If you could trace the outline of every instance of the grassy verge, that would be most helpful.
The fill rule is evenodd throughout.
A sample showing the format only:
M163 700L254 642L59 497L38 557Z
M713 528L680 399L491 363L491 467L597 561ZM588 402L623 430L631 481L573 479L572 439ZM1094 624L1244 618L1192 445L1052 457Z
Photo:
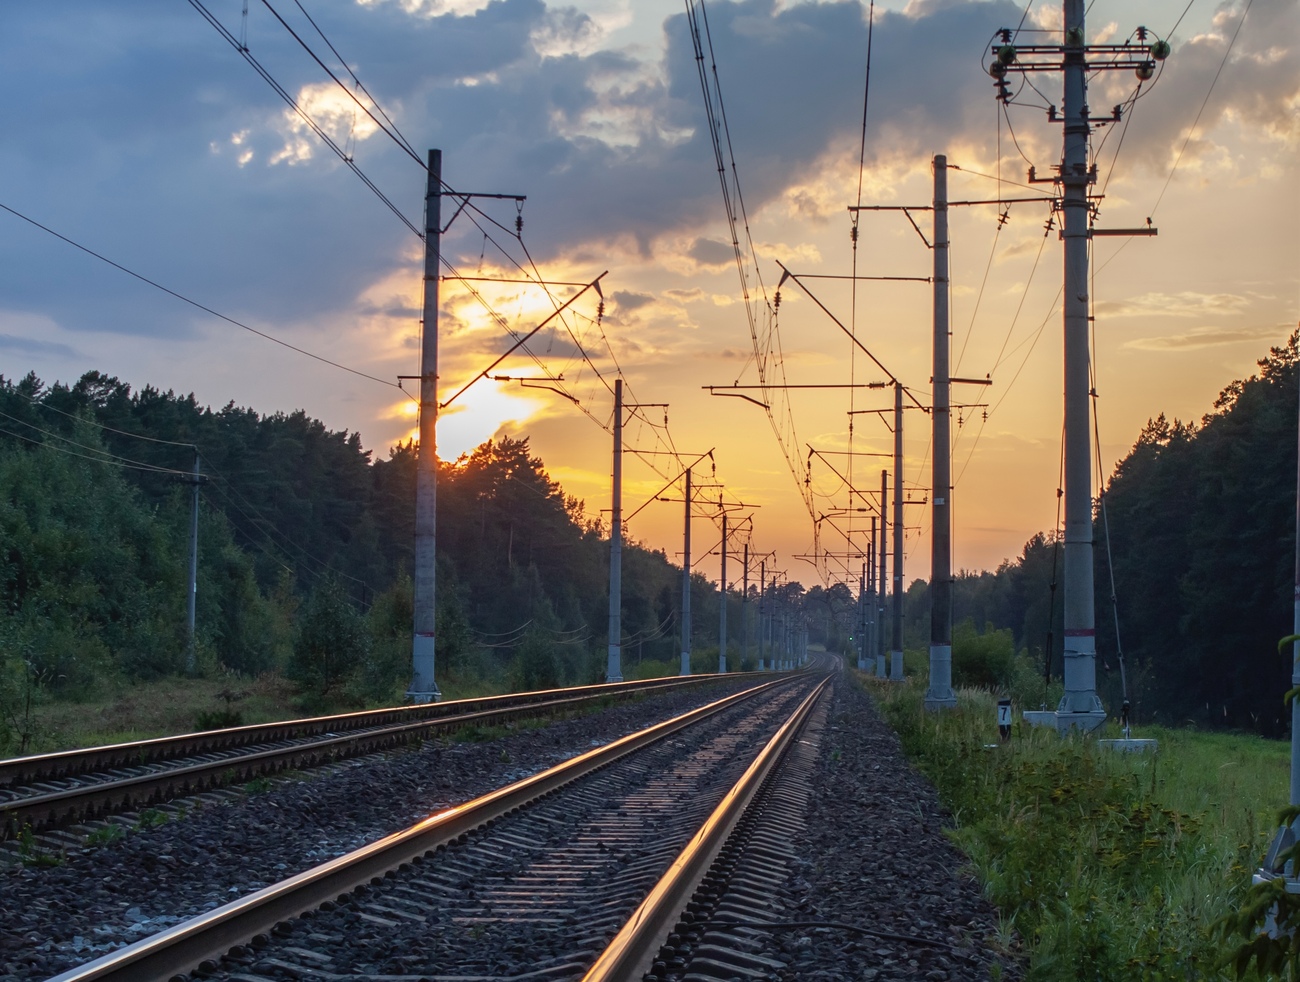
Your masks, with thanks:
M1158 755L1129 755L1099 749L1092 740L1058 738L1054 732L1017 723L1008 742L998 742L995 698L987 691L961 690L957 710L932 715L922 708L923 683L871 684L880 706L916 765L933 781L956 823L952 838L971 860L989 898L1001 911L1008 941L1023 945L1031 980L1107 980L1228 979L1223 944L1212 925L1243 901L1251 873L1273 832L1276 813L1286 800L1290 749L1284 744L1243 736L1150 729L1141 733L1161 741Z
M303 693L298 686L276 673L267 673L254 679L231 677L217 679L172 677L125 685L99 699L74 702L42 698L32 707L30 726L33 737L28 753L40 753L132 741L228 726L264 723L398 704L398 699L385 703L359 700L345 691L326 697ZM453 679L441 682L444 699L474 698L508 691L508 685L476 679L461 682ZM0 756L17 755L22 751L16 746L0 746Z

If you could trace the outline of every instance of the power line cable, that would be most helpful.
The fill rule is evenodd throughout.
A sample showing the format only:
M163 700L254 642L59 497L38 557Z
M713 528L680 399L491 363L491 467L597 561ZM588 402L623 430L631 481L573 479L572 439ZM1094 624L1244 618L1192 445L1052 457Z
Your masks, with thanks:
M67 443L80 449L102 454L110 460L104 462L116 462L133 469L146 470L172 474L187 475L187 472L137 461L115 454L110 451L80 443L68 437L43 428L0 411L0 417L30 428L44 435Z
M317 136L414 235L423 238L422 233L364 172L353 159L302 107L298 102L251 53L204 5L201 0L187 0L272 88L289 107Z
M400 385L347 366L299 347L219 312L129 268L62 234L7 205L0 203L1 209L118 270L197 309L255 335L300 354L354 375L388 386L401 389Z
M10 390L15 394L21 396L34 406L51 411L70 419L119 435L143 440L154 443L193 449L197 449L193 443L172 441L117 429L98 422L95 420L59 409L40 400L26 395L15 390Z
M63 448L53 444L26 436L4 428L0 428L0 432L7 435L30 444L70 456L95 462L132 470L137 470L158 473L169 473L188 477L188 472L165 469L154 466L131 462L124 458L118 458L111 455L103 457L96 457ZM73 443L74 447L81 445Z
M1240 33L1254 0L1247 0L1245 7L1223 57L1195 117L1182 146L1151 211L1152 216L1158 208L1181 161L1223 70Z

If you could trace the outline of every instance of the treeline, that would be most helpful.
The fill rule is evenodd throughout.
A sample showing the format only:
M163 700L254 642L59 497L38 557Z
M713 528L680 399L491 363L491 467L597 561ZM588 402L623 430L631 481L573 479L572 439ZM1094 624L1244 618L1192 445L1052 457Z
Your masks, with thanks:
M303 412L266 415L232 404L214 411L194 399L90 372L71 385L0 379L0 682L0 702L34 686L62 697L90 697L119 682L184 672L187 658L186 611L192 476L196 452L201 472L196 626L198 668L250 674L282 669L309 690L346 701L397 699L409 678L416 449L410 442L392 447L387 458L373 460L356 433L332 431ZM523 438L487 442L458 461L440 463L438 502L438 674L474 684L537 686L594 681L604 676L608 608L608 528L552 480ZM681 572L664 553L627 542L623 554L623 627L625 672L678 665ZM717 653L720 600L716 586L697 574L692 579L693 642L703 670ZM732 667L738 667L742 625L740 596L731 592L728 612ZM792 583L781 588L784 610L800 609L803 587Z
M1258 363L1259 373L1228 385L1198 424L1159 416L1149 421L1106 485L1095 515L1094 554L1099 690L1108 709L1117 713L1122 697L1118 640L1122 641L1130 696L1141 719L1169 723L1246 729L1277 737L1288 729L1289 717L1282 695L1290 688L1291 655L1278 652L1278 640L1292 633L1296 537L1297 413L1300 331ZM1043 673L1051 633L1053 678L1061 678L1062 557L1054 534L1030 538L1019 557L1003 563L995 572L963 573L955 581L954 620L1009 633L1016 648ZM917 581L908 592L909 640L922 649L929 634L926 585ZM1116 604L1110 602L1112 556Z

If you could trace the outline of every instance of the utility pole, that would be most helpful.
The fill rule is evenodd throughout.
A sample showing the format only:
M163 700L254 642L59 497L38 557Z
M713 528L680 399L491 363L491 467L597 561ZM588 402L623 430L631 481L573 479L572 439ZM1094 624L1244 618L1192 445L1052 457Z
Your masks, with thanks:
M691 673L690 657L691 651L691 622L690 599L691 557L691 469L687 468L684 473L685 479L684 560L683 564L681 660L680 675L688 677Z
M877 550L876 545L878 520L876 516L871 517L871 540L868 547L868 618L869 622L868 633L869 644L866 650L867 669L872 675L876 674L877 635L878 625L878 606L876 592L876 578Z
M722 532L721 540L720 599L719 658L718 674L725 674L727 670L726 657L727 631L727 587L726 572L727 550L727 511L722 507L720 498Z
M612 516L610 540L609 607L608 633L607 682L619 682L623 680L621 669L621 580L622 518L621 499L623 384L622 378L616 378L614 390L615 404L614 408L612 494Z
M767 605L766 592L765 558L760 563L759 596L758 625L758 671L765 671L766 611Z
M931 621L929 656L930 678L923 705L930 710L955 707L957 701L952 686L952 590L951 449L949 279L949 249L946 154L933 157L934 199L933 204L933 338L932 479L932 554L930 587Z
M887 501L888 471L882 469L881 476L880 505L880 533L877 554L879 561L879 569L878 573L879 587L877 654L877 677L885 678L887 673L885 651L885 623L887 591L888 546L887 541L888 512Z
M1062 113L1050 105L1047 118L1063 124L1063 149L1058 175L1039 179L1030 166L1028 182L1060 184L1060 209L1062 213L1063 266L1065 538L1064 559L1064 693L1055 715L1058 732L1064 734L1074 727L1090 732L1105 721L1105 713L1096 691L1096 659L1093 567L1092 482L1089 341L1089 240L1100 235L1156 235L1153 226L1133 229L1105 229L1089 227L1093 216L1088 190L1096 180L1096 165L1089 165L1091 124L1115 124L1123 118L1124 104L1118 105L1107 115L1092 117L1087 101L1087 76L1105 70L1132 69L1141 83L1154 78L1158 62L1167 59L1172 47L1141 26L1135 31L1138 43L1086 45L1085 0L1063 0L1063 44L1014 45L1015 30L1000 30L1001 42L993 46L989 73L994 79L998 100L1007 105L1016 97L1006 79L1008 73L1063 72ZM1099 56L1089 64L1089 53Z
M200 460L197 447L195 451L191 480L192 490L189 567L189 577L187 605L187 641L186 670L192 675L196 670L196 609L197 587L198 541L199 492L202 479L200 473Z
M417 460L416 517L414 559L414 607L412 680L407 694L416 703L435 702L442 697L435 680L436 580L436 446L438 347L438 274L440 258L441 150L431 149L428 154L428 172L425 211L425 255L423 285L423 307L419 418L419 446Z
M862 576L858 578L858 672L867 668L867 564L862 562Z
M1090 125L1087 105L1084 0L1064 0L1065 46L1063 64L1063 153L1061 170L1064 254L1065 522L1064 563L1064 693L1057 710L1057 731L1064 732L1075 726L1089 732L1104 723L1106 715L1096 691L1096 679L1091 458L1088 267L1089 221L1088 189L1095 178L1088 165Z
M1290 784L1290 802L1292 806L1300 805L1300 699L1292 699L1291 771ZM1298 439L1298 459L1296 501L1295 593L1293 617L1293 633L1300 637L1300 439ZM1291 647L1293 657L1292 678L1292 688L1300 687L1300 640L1296 640ZM1298 420L1300 420L1300 404L1298 404ZM1296 375L1300 379L1300 371Z
M749 575L749 545L746 541L743 546L743 576L741 614L742 618L742 642L741 665L742 671L749 654L749 619L748 615L749 603L748 591Z
M903 544L904 540L903 497L903 385L895 380L894 471L894 511L893 632L890 663L890 680L903 680Z

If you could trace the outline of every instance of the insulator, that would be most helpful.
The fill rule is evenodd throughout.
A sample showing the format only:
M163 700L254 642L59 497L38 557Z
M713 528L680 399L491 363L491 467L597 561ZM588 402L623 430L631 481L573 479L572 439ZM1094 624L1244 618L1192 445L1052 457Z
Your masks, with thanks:
M601 299L598 304L597 315L598 313L597 322L599 326L603 320L603 315L605 311L605 303L603 299Z
M1013 33L1010 29L1004 28L999 31L1001 38L1004 43L1010 43L1013 35Z
M1136 68L1135 73L1138 79L1143 81L1150 80L1155 74L1155 61L1144 61Z
M1017 50L1014 45L1006 44L999 47L997 54L998 61L1005 65L1010 65L1016 60L1017 54Z
M522 215L517 215L515 220L515 224L516 234L522 233L523 223Z
M1007 72L1007 68L1005 64L1000 61L995 61L989 66L988 71L993 78L1000 80L1004 78Z
M774 292L773 303L773 310L779 309L781 301L781 295L779 290Z
M850 238L853 243L857 243L859 238L859 231L858 227L855 223L851 228Z
M1085 41L1083 28L1075 26L1066 31L1065 38L1065 43L1070 46L1082 46Z
M1150 46L1150 53L1153 58L1158 61L1163 61L1172 53L1171 45L1166 40L1158 40Z

